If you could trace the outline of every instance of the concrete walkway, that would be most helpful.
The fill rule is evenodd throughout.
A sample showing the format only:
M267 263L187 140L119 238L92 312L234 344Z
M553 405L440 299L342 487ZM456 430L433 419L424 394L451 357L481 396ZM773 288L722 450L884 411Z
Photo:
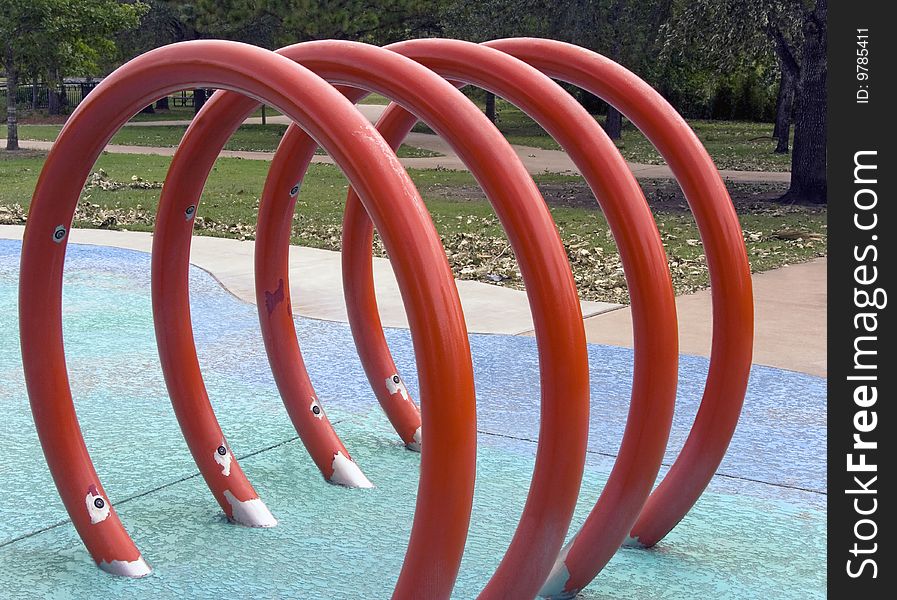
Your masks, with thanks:
M348 321L343 294L340 253L312 248L292 246L290 252L290 280L293 309L296 315L323 320L344 322ZM519 334L533 329L533 322L525 292L474 281L456 280L468 329L472 333ZM255 242L205 236L193 236L191 262L214 276L226 289L245 302L255 303L253 254ZM409 327L400 293L389 260L381 258L374 258L375 285L382 322L387 327ZM147 252L152 249L152 234L144 232L130 232L88 229L73 229L70 235L70 243L117 247ZM583 315L590 316L621 308L618 304L583 301L581 305ZM0 239L22 239L24 226L0 225Z
M417 169L440 169L462 171L468 170L460 158L452 152L448 145L431 140L420 141L419 137L442 139L426 134L411 134L405 142L409 145L445 154L438 157L408 157L399 159L404 168ZM580 174L565 152L540 149L522 146L512 146L531 175L536 175L548 172L555 173ZM726 181L749 182L790 182L790 173L780 172L761 172L721 170L720 174ZM106 152L122 154L173 156L177 147L162 147L110 144L105 147ZM637 163L627 163L637 179L673 179L672 171L665 165L649 165ZM225 150L220 153L220 157L254 160L272 160L274 152L244 151L231 151ZM54 143L47 141L19 140L20 148L49 151ZM325 155L314 155L312 163L334 164L333 158ZM5 139L0 138L0 145L5 145Z
M786 267L754 276L755 316L754 363L826 377L826 259L818 259L810 262ZM293 246L291 250L290 273L294 312L305 317L335 321L347 321L343 295L339 252ZM525 292L472 281L456 281L470 332L532 335L532 320ZM246 302L255 303L253 272L253 242L194 235L190 261L211 273L227 289ZM681 353L709 356L712 327L711 301L709 289L677 298ZM630 308L615 304L583 301L582 306L588 342L632 347ZM388 259L374 258L374 265L378 299L383 322L386 327L408 327L403 305ZM73 230L70 237L73 243L120 247L150 252L152 237L150 233L97 230ZM0 225L0 238L21 239L24 230L22 226Z
M467 171L466 167L447 142L437 135L412 132L406 137L405 144L438 153L444 156L405 158L400 159L405 168L422 169L442 169ZM579 170L565 152L517 145L511 145L530 174L537 175L545 172L579 174ZM790 172L766 172L723 170L719 172L724 180L740 182L790 182ZM637 179L672 179L674 174L667 165L653 165L628 162L628 166ZM113 153L173 156L175 148L167 147L134 146L110 144L105 150ZM257 160L272 160L273 152L223 151L220 156ZM174 120L170 121L150 121L128 122L127 127L190 126L189 120ZM387 106L361 104L356 107L370 122L376 122ZM20 147L32 149L49 150L52 146L52 142L20 140ZM266 118L267 124L288 124L292 122L290 118L282 115L277 115ZM333 160L328 156L319 155L312 158L315 163L333 164ZM261 117L249 117L244 124L261 124ZM5 144L5 140L0 139L0 144Z
M827 373L827 358L826 354L827 330L826 314L827 310L827 260L822 258L805 263L785 267L753 276L753 286L755 313L754 363L792 370L825 377ZM676 298L679 323L680 353L709 356L712 331L712 313L710 291L705 290ZM629 306L609 313L584 319L588 342L632 347L631 313Z

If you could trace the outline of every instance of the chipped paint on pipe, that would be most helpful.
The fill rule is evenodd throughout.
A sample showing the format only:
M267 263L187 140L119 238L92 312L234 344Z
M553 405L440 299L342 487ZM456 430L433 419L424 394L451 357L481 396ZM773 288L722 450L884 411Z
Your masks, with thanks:
M339 452L334 456L332 465L333 473L329 480L332 483L346 487L355 488L373 488L374 486L362 472L355 462L341 452Z

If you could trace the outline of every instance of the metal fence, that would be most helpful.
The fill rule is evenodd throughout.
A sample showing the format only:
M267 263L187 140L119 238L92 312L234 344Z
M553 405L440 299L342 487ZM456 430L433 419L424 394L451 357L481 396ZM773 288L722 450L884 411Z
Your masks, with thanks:
M95 81L85 81L83 82L66 82L57 87L51 88L44 84L19 84L17 94L17 105L24 108L29 107L35 109L49 109L51 94L56 94L60 105L63 109L76 107L99 82ZM4 84L2 92L5 99L6 91Z
M25 83L18 85L17 104L21 109L45 110L49 108L51 93L56 93L60 108L64 111L69 111L73 109L99 84L100 80L92 80L90 81L67 81L59 86L52 89L45 84L40 83L36 84ZM194 107L194 102L193 90L183 90L169 96L169 103L171 107ZM5 81L0 81L0 95L5 105L6 95L6 88Z

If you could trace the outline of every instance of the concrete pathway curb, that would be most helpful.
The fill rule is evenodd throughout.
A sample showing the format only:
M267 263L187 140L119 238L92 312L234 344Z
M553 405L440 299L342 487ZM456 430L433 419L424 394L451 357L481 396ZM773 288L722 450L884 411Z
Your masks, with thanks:
M317 319L344 322L348 321L343 295L340 253L312 248L292 246L290 250L290 276L293 311L298 315ZM471 333L521 334L534 328L525 292L474 281L456 280L468 328ZM254 242L206 236L194 236L191 251L191 263L209 272L228 290L243 301L255 304L253 252ZM381 258L374 258L375 283L382 322L387 327L409 327L402 300L389 260ZM146 252L151 252L152 238L151 233L84 229L72 229L70 243L126 248ZM622 308L619 304L582 301L582 314L587 317ZM0 239L22 239L24 226L0 225Z
M755 363L826 377L827 372L826 351L826 258L753 275L755 302ZM291 287L294 311L304 317L347 322L342 287L339 252L294 246L291 250ZM469 332L532 335L532 320L525 292L472 281L457 281ZM253 242L194 235L190 262L211 273L225 288L244 301L254 304ZM681 353L709 356L712 330L712 315L710 290L677 297ZM583 301L582 306L588 342L632 347L631 313L628 307L616 304ZM374 258L377 293L383 324L388 327L408 327L398 288L388 259ZM73 243L120 247L147 252L151 250L151 233L76 229L71 232ZM22 239L24 226L0 225L0 238Z
M821 258L805 263L792 265L767 272L752 276L755 311L753 363L802 372L823 377L827 376L827 259ZM709 289L676 298L679 327L680 353L709 356L712 333L712 304ZM632 347L631 310L626 307L617 311L585 319L588 342Z

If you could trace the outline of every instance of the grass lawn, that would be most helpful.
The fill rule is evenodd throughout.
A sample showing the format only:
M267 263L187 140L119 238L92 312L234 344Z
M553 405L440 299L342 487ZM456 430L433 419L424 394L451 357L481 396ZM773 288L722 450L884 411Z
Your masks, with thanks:
M134 121L183 120L191 120L195 113L192 106L176 106L171 101L169 111L158 111L154 113L139 113L130 120ZM362 104L388 105L391 101L380 94L372 93L362 100ZM282 114L278 110L268 105L265 110L266 116L274 116ZM258 117L262 117L262 111L259 107L252 116Z
M175 103L175 99L180 99L180 95L170 96L169 106L169 110L158 110L152 113L138 113L130 120L136 122L178 120L191 120L195 114L193 106L183 106ZM266 116L273 116L282 114L272 107L268 106L265 110ZM259 117L263 114L260 107L253 115ZM192 97L192 91L187 92L188 97Z
M410 173L431 211L456 276L520 288L518 269L496 217L470 174L463 172L412 169ZM537 177L568 251L581 295L587 299L625 302L629 301L618 255L605 220L581 177L547 175ZM775 185L741 184L730 189L743 226L752 267L757 272L825 255L826 234L826 208L777 204L771 199L785 190ZM86 188L76 216L76 226L139 230L151 230L159 189L143 189L146 185L161 187L170 158L155 156L103 154L94 170L103 169L106 182L120 182L123 187L114 191L95 186ZM219 159L205 189L196 222L197 234L251 239L254 235L259 196L269 164L264 161ZM674 182L661 181L644 184L667 250L677 293L684 293L707 286L706 262L694 221ZM339 250L342 212L347 182L335 166L315 164L304 181L293 226L293 243ZM44 158L40 153L11 154L0 151L0 223L22 223ZM378 240L377 254L384 255Z
M186 130L186 126L165 126L146 127L123 127L112 139L111 143L116 144L139 146L172 147L177 146ZM252 124L241 126L226 144L225 149L239 151L274 151L287 127L286 125L259 125ZM20 125L19 136L21 140L32 140L51 141L56 140L62 125ZM442 156L439 153L403 144L397 153L398 157L427 157ZM317 152L322 155L324 151L319 148Z
M773 153L776 143L771 137L773 125L766 123L731 121L690 120L689 123L699 137L719 169L728 169L752 171L790 171L791 156ZM559 151L560 147L540 126L514 106L501 99L497 99L496 104L498 128L511 143ZM663 159L641 133L625 119L622 138L615 142L621 153L627 161L649 164L664 164ZM432 132L425 124L418 123L414 130L420 132ZM596 120L603 123L603 117L595 116Z
M387 98L377 93L371 93L361 101L362 104L379 105L388 105L391 101Z
M195 112L192 106L176 106L170 102L170 109L166 111L157 111L153 113L139 113L133 116L131 120L135 122L157 121L180 120L191 120L195 114Z
M172 97L169 106L169 110L158 110L152 113L138 113L131 118L131 122L170 121L191 121L195 113L192 106L175 105ZM23 106L20 113L20 122L34 121L39 122L61 122L65 121L65 116L54 118L48 117L41 111L33 114L27 107ZM364 104L386 105L390 102L386 97L373 93L363 100ZM280 111L268 105L265 109L265 115L269 117L280 115ZM262 109L258 108L251 116L262 117Z
M138 113L131 118L131 122L168 121L190 121L195 116L195 112L192 106L176 106L170 105L169 111L161 110L151 113ZM282 114L268 105L265 110L265 114L269 117L274 116ZM260 107L251 115L257 117L262 117L262 111Z

